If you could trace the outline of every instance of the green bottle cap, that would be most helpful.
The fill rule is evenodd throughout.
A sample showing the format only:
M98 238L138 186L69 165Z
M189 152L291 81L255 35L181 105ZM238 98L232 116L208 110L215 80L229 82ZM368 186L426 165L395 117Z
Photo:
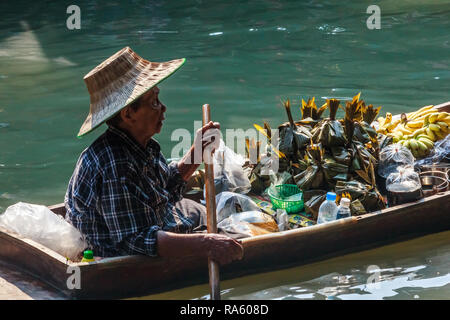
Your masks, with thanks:
M86 259L93 259L93 251L91 250L85 250L83 254L83 257Z

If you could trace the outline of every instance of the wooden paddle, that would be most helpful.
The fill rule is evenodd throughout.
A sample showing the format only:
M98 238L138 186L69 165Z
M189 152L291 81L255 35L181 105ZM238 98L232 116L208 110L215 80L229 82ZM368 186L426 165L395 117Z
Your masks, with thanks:
M207 215L207 229L208 233L217 233L216 209L215 196L214 173L214 168L212 163L209 164L205 163L205 174L206 178L205 185L205 195ZM220 288L219 267L218 263L208 258L209 278L210 291L210 295L212 300L220 300ZM210 108L209 104L204 104L202 108L203 112L203 126L207 124L210 120Z

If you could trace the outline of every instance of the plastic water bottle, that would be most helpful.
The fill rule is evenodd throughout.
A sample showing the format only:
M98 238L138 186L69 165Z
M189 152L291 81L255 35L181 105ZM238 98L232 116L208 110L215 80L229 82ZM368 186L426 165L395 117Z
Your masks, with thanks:
M319 210L317 224L319 224L329 222L336 220L337 210L338 212L338 207L335 202L336 198L336 194L332 192L328 192L326 196L326 201L325 201L320 205Z
M339 205L337 214L336 219L336 220L339 219L346 218L351 216L350 207L350 199L346 198L342 198Z

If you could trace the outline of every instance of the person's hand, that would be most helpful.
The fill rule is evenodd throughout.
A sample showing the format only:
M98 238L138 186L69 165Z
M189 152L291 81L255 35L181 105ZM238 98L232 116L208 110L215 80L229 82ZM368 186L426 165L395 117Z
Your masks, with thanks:
M205 235L205 245L207 256L221 265L227 264L233 261L242 259L243 255L243 246L236 240L224 235L218 234L209 233Z
M199 159L198 155L201 155L201 159L206 163L210 163L208 157L215 152L213 151L219 148L220 142L220 123L211 121L204 126L196 131L196 134L194 140L194 151L196 155L195 159Z

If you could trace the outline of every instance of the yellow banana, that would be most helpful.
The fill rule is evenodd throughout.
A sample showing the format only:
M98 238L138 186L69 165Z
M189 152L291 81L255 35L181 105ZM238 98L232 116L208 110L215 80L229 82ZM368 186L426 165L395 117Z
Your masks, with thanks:
M442 120L446 118L447 118L448 114L449 116L450 114L446 112L440 112L437 119L438 119L438 121Z
M408 127L414 129L421 128L423 125L423 121L419 121L421 120L417 121L410 121L406 123L406 127Z
M431 123L435 123L436 122L439 115L439 113L438 112L430 114L429 122Z
M410 118L410 120L419 120L430 114L434 113L438 110L429 109L431 110L428 110L422 113L416 115Z
M392 119L392 114L388 112L387 111L385 120L382 126L385 127L390 123L391 123Z
M410 140L403 140L402 143L403 146L407 148L410 148L410 144L409 146Z
M412 153L415 158L418 158L419 154L418 156L418 151L419 150L410 148L411 153Z
M384 123L385 121L385 118L383 117L378 117L378 119L377 120L381 127Z
M436 138L436 140L440 140L445 138L447 134L446 132L439 131L435 132L437 131L433 132L435 134Z
M413 136L413 137L417 137L419 135L424 133L426 129L427 128L421 128L419 129L414 131Z
M430 123L428 126L430 129L436 132L439 132L441 130L440 126L436 124Z
M397 133L393 134L393 142L396 143L401 140L402 140L403 136L402 132L395 132Z
M403 139L408 140L414 137L411 133L410 135L405 135L401 138Z
M422 138L417 139L424 144L430 149L434 147L434 143L432 141L425 137L420 137Z
M399 122L392 122L389 124L385 127L384 127L388 132L392 132L395 131L396 128Z
M421 140L416 140L418 147L420 150L424 151L428 150L428 149L427 145L420 141Z
M425 106L414 112L409 113L408 112L407 117L410 118L416 115L417 114L418 114L434 107L433 105L427 105L429 106Z
M449 125L445 122L439 121L435 123L440 126L441 130L441 131L448 132Z
M401 124L396 127L396 131L400 131L404 134L411 134L414 132L411 130L409 130L404 127L403 124Z
M409 143L411 148L414 149L418 149L419 147L416 139L410 139L410 142Z
M424 138L422 139L427 139L431 141L432 142L433 142L430 138L429 136L424 133L425 134L422 134L416 137L416 139L420 139Z
M431 129L427 127L426 130L426 134L429 138L430 140L435 141L436 141L436 137L432 130Z

